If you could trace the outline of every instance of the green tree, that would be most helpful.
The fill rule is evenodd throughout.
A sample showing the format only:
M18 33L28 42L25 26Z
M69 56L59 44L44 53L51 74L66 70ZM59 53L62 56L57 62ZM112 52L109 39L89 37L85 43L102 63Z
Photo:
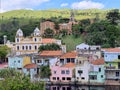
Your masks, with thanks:
M68 32L66 32L68 31L64 29L60 31L60 34L62 34L62 36L66 36Z
M0 61L3 62L4 62L5 59L10 50L5 44L4 46L0 46Z
M2 78L4 79L0 81L0 90L44 90L44 86L45 86L43 82L42 83L40 82L31 82L30 78L27 76L26 76L23 74L16 71L14 70L16 69L3 69L1 70L0 71L0 78Z
M78 24L76 24L72 26L72 34L77 38L79 35L80 37L80 25Z
M51 44L41 45L39 48L39 52L46 50L61 50L60 46L57 44L53 43Z
M43 78L50 78L51 72L50 68L48 67L50 66L40 66L40 77Z
M119 20L120 22L120 16L119 9L115 9L111 10L111 11L107 13L106 17L109 22L114 25L117 25L118 23Z
M52 29L48 28L44 31L44 37L48 38L52 38L54 35L54 31Z

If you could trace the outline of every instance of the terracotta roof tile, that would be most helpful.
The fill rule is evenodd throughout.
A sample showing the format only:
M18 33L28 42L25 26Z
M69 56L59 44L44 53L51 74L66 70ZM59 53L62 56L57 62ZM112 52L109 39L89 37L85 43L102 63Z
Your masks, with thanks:
M46 38L42 39L42 42L40 43L46 44L55 43L56 40L51 38Z
M120 52L120 48L102 48L102 51L111 52Z
M37 65L33 63L32 64L28 64L23 67L29 69L32 68L37 68Z
M103 65L105 63L103 58L102 58L92 61L92 64L95 65Z
M77 52L73 51L69 52L68 52L62 55L60 58L76 58L77 54Z
M68 63L62 66L65 67L70 68L71 67L75 67L75 64L71 62L69 63Z
M40 56L61 56L62 55L62 51L58 50L60 51L42 51L40 54Z

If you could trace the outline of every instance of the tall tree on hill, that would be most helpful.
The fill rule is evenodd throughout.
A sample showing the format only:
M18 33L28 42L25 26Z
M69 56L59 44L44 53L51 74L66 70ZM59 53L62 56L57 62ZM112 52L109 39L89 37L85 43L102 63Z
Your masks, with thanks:
M118 21L120 21L120 16L119 9L113 9L115 10L110 10L112 11L108 12L106 17L109 22L111 22L111 24L116 25L118 24Z

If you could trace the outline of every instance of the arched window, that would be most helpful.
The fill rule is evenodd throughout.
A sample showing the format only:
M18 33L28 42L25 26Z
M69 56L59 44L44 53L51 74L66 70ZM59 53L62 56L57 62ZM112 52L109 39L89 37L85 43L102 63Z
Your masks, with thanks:
M19 50L19 46L17 46L17 50Z
M17 42L19 42L19 38L17 38Z
M31 50L31 46L29 46L29 50Z
M37 40L35 37L34 41L36 42Z
M22 46L22 50L24 50L24 46Z
M28 50L28 46L26 46L26 50Z
M37 50L37 46L35 46L35 50Z

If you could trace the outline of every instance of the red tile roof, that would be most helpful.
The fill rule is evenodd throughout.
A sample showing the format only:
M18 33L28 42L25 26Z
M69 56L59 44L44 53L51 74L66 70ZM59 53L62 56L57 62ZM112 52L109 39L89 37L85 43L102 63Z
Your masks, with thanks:
M92 61L92 64L95 65L103 65L105 63L103 58L102 58Z
M77 52L73 51L69 52L68 52L62 55L60 58L76 58L77 54Z
M120 48L102 48L102 51L111 52L120 52Z
M40 56L61 56L62 55L62 51L60 50L58 51L42 51L40 54Z
M46 38L42 39L42 41L43 44L48 44L55 43L56 40L52 38Z
M28 64L23 67L29 69L32 68L37 68L37 65L33 63L32 64Z
M75 67L75 64L71 62L69 63L68 63L62 66L65 67L70 68L71 67Z

